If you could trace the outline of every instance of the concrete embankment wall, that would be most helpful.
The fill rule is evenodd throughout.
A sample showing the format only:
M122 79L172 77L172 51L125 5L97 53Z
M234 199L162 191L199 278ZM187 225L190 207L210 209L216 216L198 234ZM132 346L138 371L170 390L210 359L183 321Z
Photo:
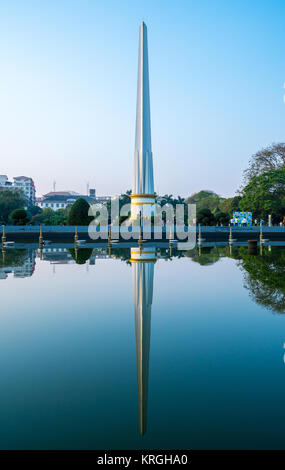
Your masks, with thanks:
M40 226L5 226L7 241L24 242L34 242L38 240L40 231ZM42 226L43 238L47 240L59 242L71 242L74 240L75 228L74 226ZM229 227L205 227L201 227L202 237L207 241L227 241L229 237ZM259 239L260 233L260 227L248 227L246 228L232 227L233 238L242 241L246 241L249 239ZM285 241L285 227L263 227L263 237L275 241ZM87 240L88 241L94 241L89 237L88 230L88 226L78 226L78 238ZM105 240L107 240L108 227L105 227L101 229L105 234ZM121 233L127 233L127 227L121 227ZM162 229L162 239L166 238L165 228ZM121 241L125 239L124 237L120 236ZM102 238L98 238L97 241L102 241ZM156 229L157 235L160 232ZM196 232L198 232L198 227L196 227Z

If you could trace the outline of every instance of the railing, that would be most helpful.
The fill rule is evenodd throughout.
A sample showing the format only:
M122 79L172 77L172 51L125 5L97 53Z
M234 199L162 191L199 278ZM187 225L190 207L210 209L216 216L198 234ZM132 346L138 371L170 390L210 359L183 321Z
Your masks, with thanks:
M6 225L5 227L6 233L40 233L40 226L30 226L32 225L20 226ZM48 226L42 225L42 229L43 233L75 233L75 226ZM212 226L201 226L201 231L211 233L229 233L229 227L227 226L222 227ZM240 227L232 226L232 232L250 232L259 233L261 227L257 226L245 227ZM275 226L267 227L269 226L262 226L263 232L285 232L285 227ZM78 226L78 233L88 233L88 226ZM108 231L108 227L101 227L97 226L97 231ZM121 232L128 232L128 227L124 226L119 228ZM166 228L162 226L162 231L165 232ZM161 228L157 226L156 230L161 230ZM195 230L198 232L198 225ZM188 227L185 227L186 232ZM91 228L94 230L94 227Z

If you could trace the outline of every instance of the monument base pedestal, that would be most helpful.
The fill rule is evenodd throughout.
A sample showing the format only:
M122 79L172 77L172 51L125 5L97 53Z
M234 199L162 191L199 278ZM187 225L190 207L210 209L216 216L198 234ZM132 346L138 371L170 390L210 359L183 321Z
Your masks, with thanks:
M131 219L135 219L141 215L143 217L150 217L155 215L155 207L156 199L155 195L145 194L138 195L137 193L136 195L131 195Z

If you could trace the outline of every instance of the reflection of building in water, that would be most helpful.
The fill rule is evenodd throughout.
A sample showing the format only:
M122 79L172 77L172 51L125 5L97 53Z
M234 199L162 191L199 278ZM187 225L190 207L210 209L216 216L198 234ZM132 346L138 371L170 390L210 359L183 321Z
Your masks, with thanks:
M42 259L46 261L50 261L52 263L59 264L63 264L74 263L74 261L70 252L67 248L43 248L42 253Z
M84 248L75 250L74 248L47 248L42 250L42 260L47 261L54 265L57 264L73 264L77 262L77 258L80 254L85 253L86 255L86 249L88 252L86 258L82 264L89 263L89 265L95 265L96 253L92 249L88 249Z
M156 260L156 252L155 248L149 247L143 248L131 248L131 255L133 286L133 292L135 311L136 347L137 369L138 408L139 422L139 429L142 436L146 433L147 412L148 388L149 357L150 347L151 312L153 293L154 264Z
M5 279L7 278L9 273L12 273L12 268L1 267L0 270L0 281L1 279Z
M15 277L20 278L31 277L35 270L35 264L36 255L34 250L25 250L23 256L19 262L19 264L13 266L13 256L12 258L13 251L9 249L9 256L6 266L6 262L4 262L4 266L0 268L0 279L6 279L9 274L13 273ZM11 264L9 267L9 258L11 260ZM16 257L18 254L16 252Z
M34 250L29 250L23 264L14 268L14 276L17 277L29 277L33 275L35 268L35 261L36 255Z

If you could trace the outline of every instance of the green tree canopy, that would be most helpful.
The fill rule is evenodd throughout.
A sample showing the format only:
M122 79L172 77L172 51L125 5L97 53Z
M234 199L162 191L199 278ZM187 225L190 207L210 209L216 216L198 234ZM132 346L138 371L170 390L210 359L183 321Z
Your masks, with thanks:
M238 211L240 210L239 203L240 205L241 196L237 196L229 198L223 200L219 205L218 211L224 212L229 215L230 219L232 217L233 213L233 212Z
M242 196L239 204L242 211L252 211L256 217L260 217L266 219L269 214L272 214L273 220L278 221L283 219L285 215L285 167L277 170L271 170L254 177L250 181L243 189Z
M244 286L249 290L251 296L255 302L264 306L265 307L278 313L285 313L285 250L278 247L272 247L270 252L267 247L264 250L262 256L252 256L248 254L248 250L244 247L240 247L239 250L240 267L243 272L245 280Z
M25 249L14 249L12 250L7 250L4 257L0 257L0 267L4 267L7 266L11 267L22 266L27 258L29 253L29 251Z
M10 220L12 221L13 225L26 225L29 221L28 214L27 216L27 211L24 209L15 209L10 215Z
M67 218L67 209L59 209L56 211L50 208L44 208L40 213L33 216L31 222L34 225L59 225L66 224Z
M22 192L17 190L5 190L0 192L0 224L8 224L9 220L9 215L16 209L24 209L27 205L27 201L24 197Z
M197 223L200 224L207 226L216 224L215 223L215 217L211 211L207 208L202 208L204 209L200 209L197 213Z
M186 251L185 256L186 257L191 258L193 262L197 262L198 263L202 266L208 266L213 264L219 261L221 257L219 248L215 247L203 247L199 250L196 246L194 249Z
M39 206L31 205L31 207L30 205L28 209L27 213L28 211L28 216L31 217L32 217L41 213L42 211L42 210Z
M201 209L208 209L213 212L215 212L218 208L220 204L224 199L225 198L222 198L217 194L213 191L209 190L202 190L198 192L193 194L189 197L186 199L186 203L189 204L196 204L196 210L198 211Z
M74 249L69 249L70 254L77 264L85 264L88 259L89 261L90 256L92 255L92 251L94 251L90 248L81 248L76 250L73 248Z
M90 207L86 200L82 198L79 198L78 200L74 202L70 209L68 217L68 225L82 225L86 226L90 224L90 223L93 219L93 217L88 215L89 207Z
M221 211L217 211L214 215L217 223L222 224L224 225L229 224L230 217L229 216L227 213Z

